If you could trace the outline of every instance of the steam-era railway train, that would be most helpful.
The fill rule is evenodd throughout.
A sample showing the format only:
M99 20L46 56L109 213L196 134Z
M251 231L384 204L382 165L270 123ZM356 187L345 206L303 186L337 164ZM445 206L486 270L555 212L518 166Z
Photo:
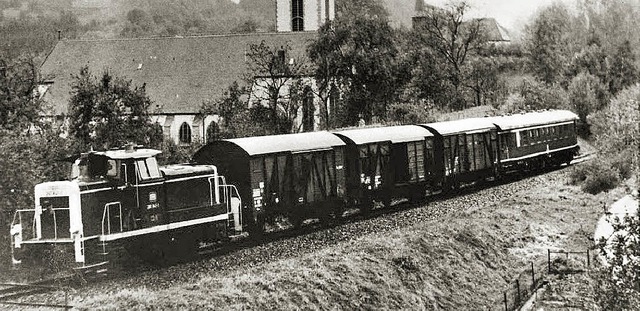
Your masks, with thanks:
M116 248L125 246L130 251L151 256L166 256L168 248L177 254L228 241L235 236L261 236L267 223L286 217L293 226L300 226L306 219L317 218L323 221L342 216L346 207L357 207L365 214L378 202L388 206L393 199L420 200L430 193L457 188L463 184L499 178L502 174L570 163L579 150L576 134L577 115L568 111L554 110L495 117L475 118L427 124L354 129L242 138L214 141L199 149L192 158L192 163L159 167L156 161L158 150L130 148L82 154L72 164L72 180L41 183L35 187L35 208L17 210L10 230L14 262L43 258L46 252L58 251L77 267L88 268L105 265Z

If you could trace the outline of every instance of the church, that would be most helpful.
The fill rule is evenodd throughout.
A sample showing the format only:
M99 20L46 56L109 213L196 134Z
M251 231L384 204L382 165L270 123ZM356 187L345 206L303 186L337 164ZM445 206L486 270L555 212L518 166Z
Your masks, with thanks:
M202 103L219 99L234 81L240 82L247 72L248 61L247 53L250 46L263 43L274 48L288 46L291 54L304 55L307 45L316 38L318 27L335 17L335 0L277 0L275 7L276 32L182 37L166 37L95 40L60 40L46 58L40 69L41 81L39 87L40 95L48 107L46 117L63 122L68 114L71 86L82 67L86 66L95 77L107 70L111 75L129 80L136 86L144 86L153 104L149 111L154 121L162 125L164 135L182 146L198 141L206 143L207 133L210 127L217 127L218 115L201 115ZM313 107L300 108L294 121L300 131L316 130L319 125L318 99L313 99Z

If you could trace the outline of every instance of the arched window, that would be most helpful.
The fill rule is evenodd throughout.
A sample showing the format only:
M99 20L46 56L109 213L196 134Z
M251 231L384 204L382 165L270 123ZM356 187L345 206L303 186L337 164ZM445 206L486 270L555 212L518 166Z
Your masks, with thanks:
M315 119L314 121L315 110L314 99L313 94L311 89L308 85L304 90L303 101L303 121L302 119L303 127L303 132L312 132L314 129Z
M292 31L304 31L304 7L303 0L292 0Z
M187 143L187 144L191 143L191 128L189 124L185 122L184 121L180 127L179 134L179 139L180 143Z

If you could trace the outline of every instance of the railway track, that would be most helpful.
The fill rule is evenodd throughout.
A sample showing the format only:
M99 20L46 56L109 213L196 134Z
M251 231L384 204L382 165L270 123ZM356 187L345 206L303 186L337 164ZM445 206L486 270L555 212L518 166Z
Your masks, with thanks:
M77 278L72 275L68 276L57 277L26 284L16 283L0 283L0 305L9 305L27 307L37 307L52 308L68 310L74 307L68 304L68 293L70 289L70 283ZM29 300L28 297L55 291L64 291L64 303L55 303Z
M243 249L248 249L277 241L316 233L329 228L361 221L372 220L392 214L410 210L429 204L431 204L474 194L491 188L495 188L538 176L566 169L572 166L588 161L593 158L594 154L589 153L576 156L570 165L564 165L559 167L547 168L529 172L523 174L511 173L503 176L499 179L477 183L472 183L451 191L438 191L426 196L422 201L411 201L407 199L394 199L389 207L381 207L379 202L377 207L365 214L359 212L357 208L347 209L342 216L331 220L327 223L323 223L318 220L307 220L306 224L296 229L289 225L280 226L280 228L270 228L260 239L240 239L217 248L206 250L198 254L196 258L190 258L185 261L198 260L220 256Z

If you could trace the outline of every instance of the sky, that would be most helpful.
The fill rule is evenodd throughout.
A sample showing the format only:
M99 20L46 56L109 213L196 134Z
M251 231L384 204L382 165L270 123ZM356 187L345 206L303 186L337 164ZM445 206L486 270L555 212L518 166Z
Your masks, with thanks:
M556 2L562 2L568 5L574 4L576 0L466 0L471 6L469 13L469 17L494 17L501 25L509 30L520 31L523 29L524 25L528 23L533 16L539 9L550 5ZM442 6L448 2L448 0L428 0L425 2L438 6Z

